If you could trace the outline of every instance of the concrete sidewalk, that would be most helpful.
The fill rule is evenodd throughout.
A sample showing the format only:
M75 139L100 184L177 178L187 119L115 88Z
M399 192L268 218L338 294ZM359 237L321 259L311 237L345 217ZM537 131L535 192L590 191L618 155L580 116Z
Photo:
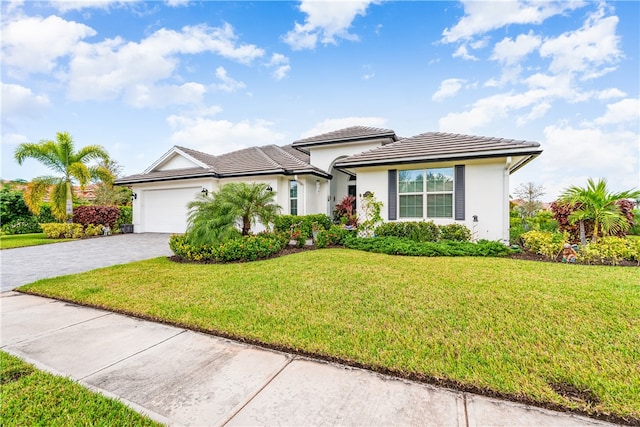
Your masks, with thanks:
M50 372L70 377L91 388L109 396L118 398L135 409L165 424L203 426L234 425L357 425L386 426L392 425L477 426L598 426L612 425L591 419L468 394L402 380L366 371L268 350L187 330L57 301L13 292L0 293L1 323L0 347L4 350Z

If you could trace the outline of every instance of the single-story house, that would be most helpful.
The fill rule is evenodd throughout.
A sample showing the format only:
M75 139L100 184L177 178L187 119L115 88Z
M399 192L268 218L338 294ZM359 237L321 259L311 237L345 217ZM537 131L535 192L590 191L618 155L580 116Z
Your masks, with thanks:
M294 141L286 146L269 145L244 149L216 156L175 145L142 173L117 179L116 184L130 187L134 193L133 208L134 232L182 233L187 227L187 203L204 192L211 192L230 182L263 182L276 192L276 200L285 214L300 215L323 213L331 216L335 206L347 195L358 195L370 191L383 203L382 218L386 221L433 221L437 224L461 223L472 230L475 239L509 241L509 179L511 174L541 154L542 150L537 142L434 132L430 132L407 138L399 138L393 130L356 126Z

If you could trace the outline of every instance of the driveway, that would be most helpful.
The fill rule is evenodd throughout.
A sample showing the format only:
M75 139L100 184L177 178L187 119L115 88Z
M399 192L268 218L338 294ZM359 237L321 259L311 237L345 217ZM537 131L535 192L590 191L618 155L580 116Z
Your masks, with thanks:
M25 284L41 279L83 272L98 268L127 263L139 260L173 255L168 245L170 234L150 233L142 234L125 234L21 248L0 250L0 277L1 291L8 291Z

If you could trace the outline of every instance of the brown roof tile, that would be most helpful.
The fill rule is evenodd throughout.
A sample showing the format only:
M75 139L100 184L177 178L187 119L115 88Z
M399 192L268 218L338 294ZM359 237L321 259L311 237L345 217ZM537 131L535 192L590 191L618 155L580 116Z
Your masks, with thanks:
M394 130L378 128L361 126L354 126L334 131L315 136L302 139L293 142L292 146L297 147L326 144L374 138L392 138L393 141L397 140Z
M429 132L408 138L351 156L338 162L336 167L348 167L381 164L406 163L421 161L470 158L497 157L512 155L540 154L542 150L538 142L498 138L435 132Z

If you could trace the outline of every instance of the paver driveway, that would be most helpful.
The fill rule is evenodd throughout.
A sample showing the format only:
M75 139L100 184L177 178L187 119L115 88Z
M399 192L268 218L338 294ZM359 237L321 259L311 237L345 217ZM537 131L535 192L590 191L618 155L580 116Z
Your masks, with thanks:
M127 234L20 248L0 250L0 282L2 291L7 291L42 278L47 278L82 272L102 267L126 263L139 260L172 255L168 245L170 234L143 233L145 234Z

